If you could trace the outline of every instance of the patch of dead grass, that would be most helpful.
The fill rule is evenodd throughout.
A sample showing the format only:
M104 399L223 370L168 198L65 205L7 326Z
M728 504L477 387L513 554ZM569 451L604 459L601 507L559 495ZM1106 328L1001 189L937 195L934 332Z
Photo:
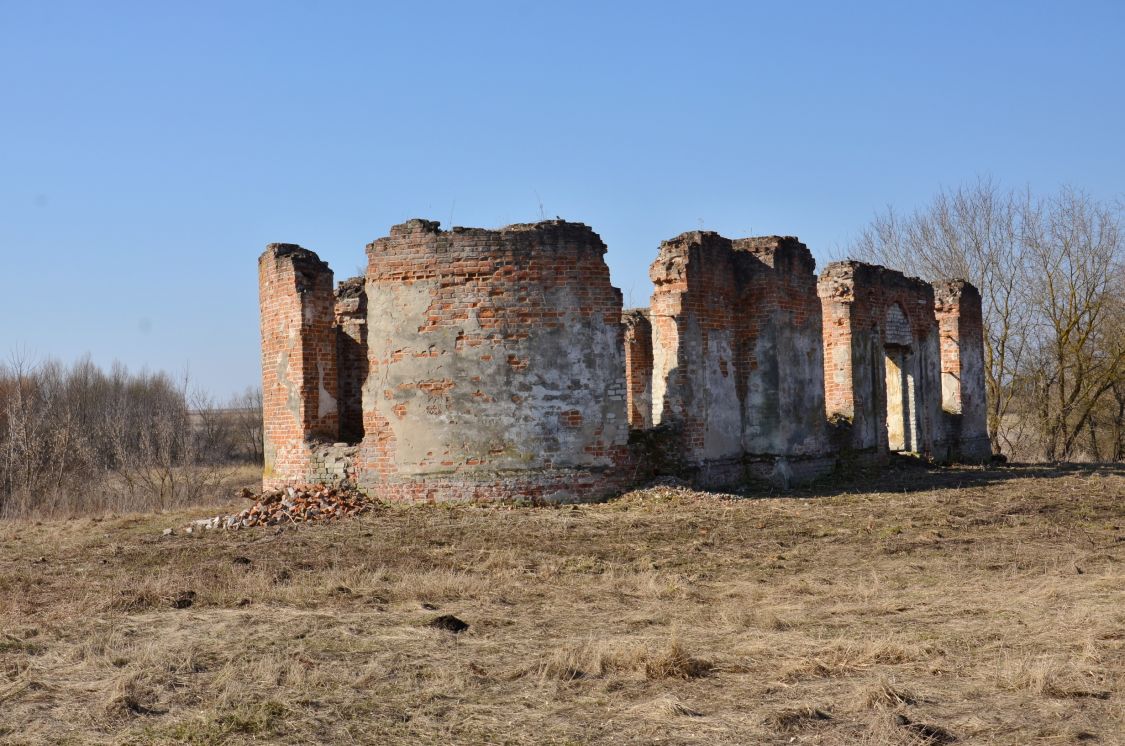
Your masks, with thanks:
M1122 474L1006 469L993 472L910 472L861 490L751 501L684 490L640 491L608 504L560 508L392 507L358 520L284 530L161 536L161 531L209 511L0 525L0 743L245 743L249 742L508 743L789 743L894 745L934 743L927 734L949 733L965 743L1120 742L1125 720L1120 704L1125 666ZM457 636L426 627L439 614L453 614L471 626Z
M1041 696L1060 699L1082 698L1109 699L1114 682L1110 680L1111 676L1105 670L1095 666L1083 665L1078 660L1064 659L1051 655L1021 657L1004 661L998 676L999 685L1009 690L1025 690Z

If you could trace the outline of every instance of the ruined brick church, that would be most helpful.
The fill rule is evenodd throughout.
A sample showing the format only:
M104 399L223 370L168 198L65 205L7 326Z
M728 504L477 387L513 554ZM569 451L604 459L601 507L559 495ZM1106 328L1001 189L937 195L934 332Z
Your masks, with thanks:
M880 463L897 451L936 460L981 461L991 456L986 428L981 300L977 289L960 279L931 284L886 268L851 261L829 264L818 279L810 250L794 237L725 238L713 232L693 231L663 242L649 272L655 288L649 309L623 310L621 292L611 285L602 239L586 225L557 220L491 230L457 227L444 232L435 221L410 220L367 246L367 273L334 286L333 273L313 252L291 244L270 244L259 259L266 487L292 483L350 481L375 498L402 501L516 498L570 500L603 498L662 474L674 474L702 486L731 485L760 477L788 486L830 472L841 458Z

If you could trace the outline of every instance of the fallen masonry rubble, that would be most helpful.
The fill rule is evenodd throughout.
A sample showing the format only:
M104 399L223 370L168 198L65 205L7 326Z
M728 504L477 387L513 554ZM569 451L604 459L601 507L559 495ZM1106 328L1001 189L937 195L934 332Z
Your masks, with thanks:
M187 528L187 532L204 529L226 529L231 530L261 526L275 526L316 521L329 521L341 518L357 516L372 509L373 503L361 493L345 486L331 486L318 484L296 486L256 493L244 488L239 496L255 500L251 507L235 514L196 520Z

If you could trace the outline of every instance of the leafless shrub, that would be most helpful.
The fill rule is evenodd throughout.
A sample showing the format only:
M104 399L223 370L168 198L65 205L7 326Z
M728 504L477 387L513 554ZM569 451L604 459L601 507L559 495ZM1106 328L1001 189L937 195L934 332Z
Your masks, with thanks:
M260 423L260 398L250 391L237 401L237 407L219 408L207 397L189 392L187 379L176 381L162 373L131 373L117 363L105 372L86 359L67 367L53 360L35 363L17 354L0 366L0 516L69 514L104 508L120 510L165 509L194 502L216 493L230 478L232 465L260 458L261 446L250 446L253 420Z

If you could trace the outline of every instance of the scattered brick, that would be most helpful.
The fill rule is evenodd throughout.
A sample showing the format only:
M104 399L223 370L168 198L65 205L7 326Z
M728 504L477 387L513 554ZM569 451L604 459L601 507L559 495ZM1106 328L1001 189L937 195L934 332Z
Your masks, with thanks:
M197 520L191 526L206 529L226 529L231 530L261 526L278 526L316 521L329 521L356 516L372 510L375 504L368 500L362 493L346 486L313 485L293 486L257 493L244 489L240 496L256 501L251 507L239 513ZM248 564L249 559L238 557L234 562Z

